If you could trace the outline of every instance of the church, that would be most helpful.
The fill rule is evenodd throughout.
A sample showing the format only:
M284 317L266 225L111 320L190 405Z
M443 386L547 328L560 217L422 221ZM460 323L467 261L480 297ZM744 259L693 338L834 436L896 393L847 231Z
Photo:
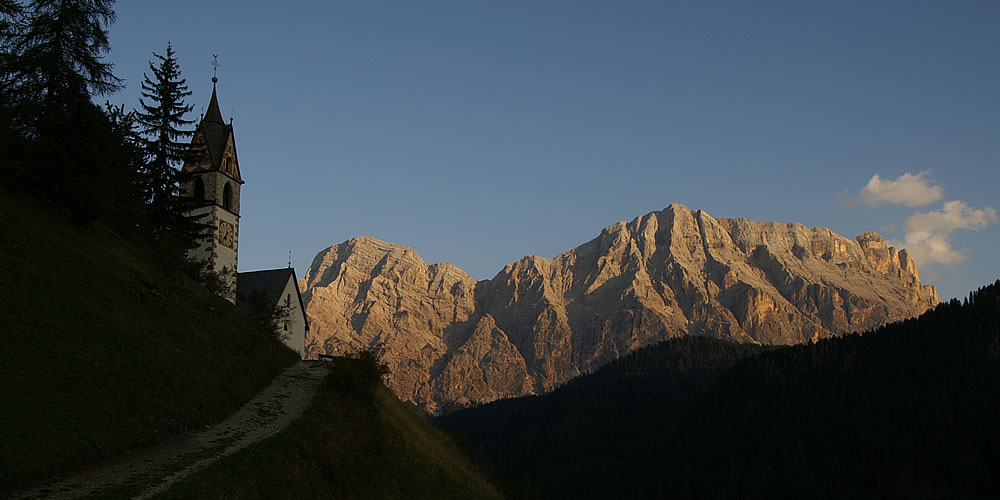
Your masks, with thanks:
M287 314L279 323L278 335L286 345L303 357L305 353L305 333L308 327L294 271L291 267L242 273L238 271L239 230L240 224L240 192L244 183L239 166L232 121L225 122L220 109L217 93L218 77L212 77L213 91L208 108L198 125L191 142L192 153L183 166L181 172L181 191L196 201L196 206L189 214L212 229L199 246L189 252L189 257L206 263L207 270L218 274L226 283L228 291L222 293L223 297L247 313L247 298L253 294L267 298L268 306L282 308Z
M195 199L199 206L189 214L213 228L212 238L205 238L200 246L192 251L189 256L207 263L208 271L230 274L237 270L240 202L240 191L243 184L238 162L232 123L225 123L221 113L216 90L217 78L213 76L213 90L208 110L202 118L194 134L191 145L193 152L183 166L181 172L183 193ZM229 296L228 300L235 303L235 297Z

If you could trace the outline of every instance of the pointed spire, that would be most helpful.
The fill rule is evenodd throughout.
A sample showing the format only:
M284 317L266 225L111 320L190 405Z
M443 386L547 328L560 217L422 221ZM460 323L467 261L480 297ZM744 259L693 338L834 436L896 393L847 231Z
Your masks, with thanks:
M216 86L217 78L213 76L213 91L209 107L203 119L204 122L212 123L225 124L224 120L221 113L217 97Z

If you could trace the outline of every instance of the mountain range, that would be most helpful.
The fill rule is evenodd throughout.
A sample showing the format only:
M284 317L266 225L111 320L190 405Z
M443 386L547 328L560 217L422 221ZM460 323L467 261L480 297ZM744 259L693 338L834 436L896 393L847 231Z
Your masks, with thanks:
M995 475L1000 459L1000 428L993 424L1000 409L1000 284L999 279L962 299L950 299L914 319L891 323L871 331L790 346L765 346L692 336L668 340L632 352L543 395L506 399L436 417L432 421L493 471L507 498L583 499L590 498L995 498Z
M319 252L300 283L310 325L306 348L308 357L370 349L392 370L388 384L401 398L434 413L507 397L546 393L566 381L649 344L690 334L761 344L795 344L872 329L889 322L918 315L941 301L933 286L921 284L918 269L907 251L888 246L881 236L870 231L850 240L822 227L715 217L674 203L665 209L606 227L595 239L552 258L530 256L508 265L490 280L478 281L449 263L426 264L413 249L367 237L354 238Z

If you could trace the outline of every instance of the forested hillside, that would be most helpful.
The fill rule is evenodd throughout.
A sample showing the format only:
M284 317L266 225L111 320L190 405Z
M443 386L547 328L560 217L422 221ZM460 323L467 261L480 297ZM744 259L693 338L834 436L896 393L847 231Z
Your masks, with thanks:
M992 476L1000 462L1000 432L993 422L1000 409L1000 281L971 294L965 301L945 303L915 319L893 324L869 333L770 350L697 338L679 339L651 347L571 383L549 395L500 402L437 419L437 424L455 435L494 468L513 496L550 498L779 496L841 497L854 495L928 498L981 496L993 490Z

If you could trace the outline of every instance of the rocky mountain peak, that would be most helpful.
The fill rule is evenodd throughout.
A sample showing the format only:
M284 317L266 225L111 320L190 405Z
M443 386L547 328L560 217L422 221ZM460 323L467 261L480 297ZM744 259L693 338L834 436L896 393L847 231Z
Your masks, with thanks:
M595 239L552 258L528 256L504 267L493 279L477 282L462 270L447 263L427 265L412 249L367 237L357 237L319 252L303 280L310 326L307 350L311 356L367 348L376 349L393 372L389 385L403 398L431 410L506 397L548 391L566 380L650 343L682 335L705 335L766 344L789 344L873 328L883 323L919 314L939 301L933 286L921 285L915 264L906 251L893 248L878 233L864 233L852 241L823 227L810 228L796 223L757 222L745 219L719 219L676 203L658 211L605 227Z
M888 245L880 234L873 232L866 232L856 237L857 241L871 265L884 275L892 275L911 286L918 286L920 282L919 275L916 265L905 249L899 250Z

